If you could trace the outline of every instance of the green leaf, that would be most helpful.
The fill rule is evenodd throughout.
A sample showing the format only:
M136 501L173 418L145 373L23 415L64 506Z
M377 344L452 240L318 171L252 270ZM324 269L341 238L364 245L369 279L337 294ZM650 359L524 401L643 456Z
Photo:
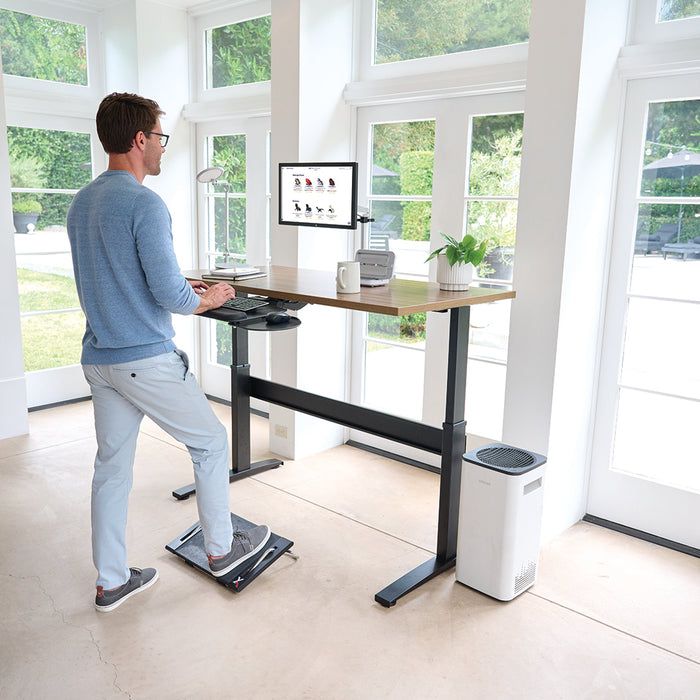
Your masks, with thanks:
M430 255L426 258L425 262L427 262L438 256L447 246L444 246L430 253Z

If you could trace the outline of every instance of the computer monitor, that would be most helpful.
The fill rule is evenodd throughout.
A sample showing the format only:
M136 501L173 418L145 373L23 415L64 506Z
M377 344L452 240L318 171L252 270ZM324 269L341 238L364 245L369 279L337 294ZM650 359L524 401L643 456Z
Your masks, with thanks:
M287 225L355 229L357 225L357 162L316 162L314 163L279 163L279 223Z

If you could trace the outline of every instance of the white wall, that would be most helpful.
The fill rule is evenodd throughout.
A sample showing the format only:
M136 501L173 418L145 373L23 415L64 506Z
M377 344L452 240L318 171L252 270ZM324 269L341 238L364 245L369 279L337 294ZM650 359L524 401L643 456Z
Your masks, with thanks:
M585 510L602 309L606 277L622 85L615 73L616 56L624 42L627 13L626 2L612 6L602 0L533 0L530 38L514 285L517 293L511 319L503 442L548 455L543 532L546 540L580 519Z
M350 158L351 115L343 100L343 90L351 75L352 39L352 1L344 0L330 3L322 0L272 0L272 164L274 173L279 162L326 160L344 161ZM348 313L320 306L307 306L298 313L303 325L295 332L272 334L272 380L334 398L345 399L348 394L346 383L346 354L348 350ZM352 247L352 232L276 225L276 180L273 176L273 222L271 230L272 264L334 270L337 262L346 259ZM270 448L283 456L297 458L343 443L342 427L275 406L270 406Z
M183 108L189 101L188 17L187 12L146 0L128 0L122 3L106 8L103 17L103 28L105 43L105 92L133 92L156 101L166 113L161 119L162 130L171 137L162 160L162 170L159 176L146 178L143 184L154 190L163 198L171 213L175 252L183 270L194 267L196 240L193 206L193 199L195 167L192 158L190 125L182 117ZM175 316L173 320L176 334L175 342L192 356L196 354L195 327L193 318Z

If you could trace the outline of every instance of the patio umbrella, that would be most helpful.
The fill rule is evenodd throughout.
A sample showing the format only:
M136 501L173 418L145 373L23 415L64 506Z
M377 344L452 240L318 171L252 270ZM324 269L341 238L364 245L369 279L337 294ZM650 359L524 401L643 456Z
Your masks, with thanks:
M398 174L381 166L372 163L372 177L398 177Z
M685 148L675 153L671 153L665 158L655 161L643 167L643 171L642 175L644 179L669 178L675 179L680 178L680 183L681 187L680 196L683 196L684 181L686 177L692 177L700 172L700 154L689 151ZM680 242L681 223L683 208L682 203L679 208L677 242Z

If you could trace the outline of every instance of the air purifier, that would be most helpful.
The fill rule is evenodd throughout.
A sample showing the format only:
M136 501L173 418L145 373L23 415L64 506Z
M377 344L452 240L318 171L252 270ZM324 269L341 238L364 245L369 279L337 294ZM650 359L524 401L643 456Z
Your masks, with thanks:
M500 443L493 443L464 454L462 471L456 566L456 578L459 582L499 600L510 601L535 583L538 562L543 498L544 465L547 460L544 456Z

